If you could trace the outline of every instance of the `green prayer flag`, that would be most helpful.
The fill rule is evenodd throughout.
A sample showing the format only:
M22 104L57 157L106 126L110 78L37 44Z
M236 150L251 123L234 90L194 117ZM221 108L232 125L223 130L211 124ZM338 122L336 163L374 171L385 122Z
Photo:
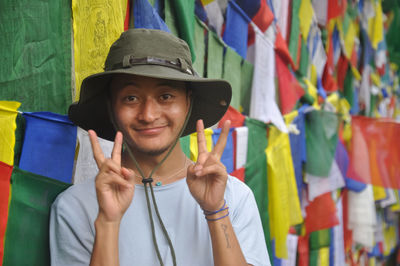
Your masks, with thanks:
M328 177L331 168L335 153L338 137L339 118L338 118L337 114L331 112L314 110L306 114L305 128L306 138L306 145L307 161L305 165L306 172L312 175L322 177Z
M251 63L246 60L242 60L241 71L241 94L240 101L241 109L240 111L246 115L249 115L250 111L250 107L251 91L253 75L254 67Z
M190 158L190 135L185 136L180 138L180 143L182 151L183 151L188 158Z
M302 76L307 77L308 75L309 61L309 52L307 47L307 43L301 37L301 50L299 68L299 72Z
M398 4L395 6L391 6L392 11L393 9L393 19L386 34L386 40L390 61L396 63L399 67L400 65L400 34L398 34L398 32L400 28L400 8Z
M218 79L222 78L223 60L223 56L224 46L222 42L218 36L213 32L212 31L208 31L208 43L207 64L207 77L212 79L213 78Z
M72 102L71 81L71 3L67 0L39 0L25 1L3 0L0 6L0 22L1 26L0 51L0 60L1 64L0 73L0 99L21 102L21 110L34 111L48 111L66 114L68 107Z
M11 178L12 188L12 193L5 239L4 257L3 266L14 265L50 265L49 242L49 222L50 208L57 195L70 186L70 185L56 180L24 171L15 166L14 167Z
M292 5L292 14L291 18L292 18L289 41L289 51L294 62L296 66L297 64L298 53L298 49L300 38L300 28L299 11L301 3L301 0L293 0Z
M176 18L176 13L173 7L172 2L174 0L165 0L164 3L164 8L165 22L172 34L176 36L179 36L178 28L177 24L178 22Z
M195 43L195 50L196 58L193 64L193 69L197 72L199 76L204 77L205 58L206 54L205 37L205 26L196 16L194 41Z
M319 250L310 250L309 255L309 266L319 266Z
M265 149L266 149L268 145L267 136L266 124L264 122L254 119L247 117L246 116L245 124L248 128L248 139L247 158L247 162L250 162L257 158L262 154L265 153Z
M165 16L168 28L171 22L176 26L178 33L179 37L187 42L189 46L192 56L192 60L195 61L194 33L195 21L195 0L165 0L165 5L166 9ZM172 15L175 18L171 18ZM170 28L171 32L173 30ZM172 22L175 20L175 23Z
M238 111L240 107L241 85L241 65L242 57L232 49L227 46L225 52L223 68L223 79L227 80L230 84L232 88L232 97L230 105Z
M310 250L318 250L321 248L325 247L329 247L331 242L331 233L330 228L328 228L326 229L320 230L312 232L310 234L309 244Z
M343 90L344 97L348 102L353 109L354 103L353 99L354 95L353 89L354 91L353 82L353 75L350 67L349 67L344 80L344 92Z

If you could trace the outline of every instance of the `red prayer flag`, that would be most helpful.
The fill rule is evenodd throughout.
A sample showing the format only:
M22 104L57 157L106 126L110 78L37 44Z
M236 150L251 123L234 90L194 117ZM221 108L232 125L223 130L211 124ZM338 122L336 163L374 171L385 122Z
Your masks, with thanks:
M328 17L327 19L328 21L333 18L340 16L344 14L347 8L347 0L328 0Z
M276 69L278 78L279 90L279 95L281 111L283 115L288 113L292 111L295 106L297 102L305 93L304 89L300 85L297 80L294 76L290 71L285 63L279 54L276 54L275 59L276 57Z
M298 266L309 266L309 234L304 235L306 236L299 236L298 241L298 245L297 249L298 251Z
M337 68L337 80L338 86L340 91L343 92L344 86L344 82L349 65L349 61L348 60L345 56L341 55L338 61Z
M10 181L13 167L2 162L0 162L0 265L2 265L3 258L4 254L4 238L7 224L10 189Z
M245 169L246 168L242 167L238 169L237 169L230 173L230 175L231 175L237 178L241 181L244 182L245 176Z
M286 41L284 40L278 26L278 29L275 42L275 49L276 53L280 55L283 60L284 60L285 64L290 64L293 70L297 70L297 68L294 64L293 60L288 49L288 47Z
M129 29L130 13L130 0L127 0L127 5L126 14L124 22L124 31L128 30Z
M336 205L334 201L331 196L330 192L329 192L317 197L311 202L309 204L306 208L306 212L305 225L307 234L316 231L329 228L339 224L338 218L336 214Z
M274 18L274 16L268 5L266 1L260 1L260 7L258 11L252 19L252 20L258 27L262 32L265 32L271 24ZM248 46L249 46L255 42L255 33L251 24L249 24L248 29Z
M397 140L400 135L400 124L387 119L380 119L358 116L352 116L352 139L350 144L349 155L350 160L347 175L351 178L364 183L391 188L400 189L400 159L400 142Z
M222 128L223 125L226 120L230 120L231 122L231 127L240 127L244 125L245 117L245 116L231 106L229 106L227 111L223 117L220 121L218 125L218 128Z

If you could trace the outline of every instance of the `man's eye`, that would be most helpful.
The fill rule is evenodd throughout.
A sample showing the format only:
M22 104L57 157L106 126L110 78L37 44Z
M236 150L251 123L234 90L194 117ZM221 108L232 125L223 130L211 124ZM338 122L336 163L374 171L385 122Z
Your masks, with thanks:
M135 96L126 96L125 99L126 101L131 102L137 100L137 97Z
M163 101L168 100L172 99L173 96L170 94L164 94L160 96L161 100L165 100Z

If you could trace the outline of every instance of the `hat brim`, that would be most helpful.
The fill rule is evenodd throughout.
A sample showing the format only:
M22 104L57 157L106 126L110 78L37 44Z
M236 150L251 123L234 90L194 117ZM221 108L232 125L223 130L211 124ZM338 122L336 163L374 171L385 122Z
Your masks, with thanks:
M130 68L113 70L91 75L83 80L81 88L79 101L72 104L69 108L68 115L71 121L86 130L93 129L102 138L113 141L116 133L114 128L110 120L107 106L109 85L113 76L117 74L125 74L172 80L183 81L188 85L192 92L193 102L192 112L182 136L190 134L196 131L196 121L202 119L205 127L209 127L217 123L223 116L229 106L231 100L232 92L230 84L224 80L203 78L184 73L179 70L169 67L154 65L138 65Z

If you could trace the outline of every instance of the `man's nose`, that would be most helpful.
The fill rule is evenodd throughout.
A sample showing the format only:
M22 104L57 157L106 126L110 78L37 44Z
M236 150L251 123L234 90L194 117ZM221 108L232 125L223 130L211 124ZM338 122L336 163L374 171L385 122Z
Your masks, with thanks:
M158 102L154 99L146 99L142 104L138 118L142 121L147 122L149 123L155 121L158 117L159 119L160 111L160 106Z

